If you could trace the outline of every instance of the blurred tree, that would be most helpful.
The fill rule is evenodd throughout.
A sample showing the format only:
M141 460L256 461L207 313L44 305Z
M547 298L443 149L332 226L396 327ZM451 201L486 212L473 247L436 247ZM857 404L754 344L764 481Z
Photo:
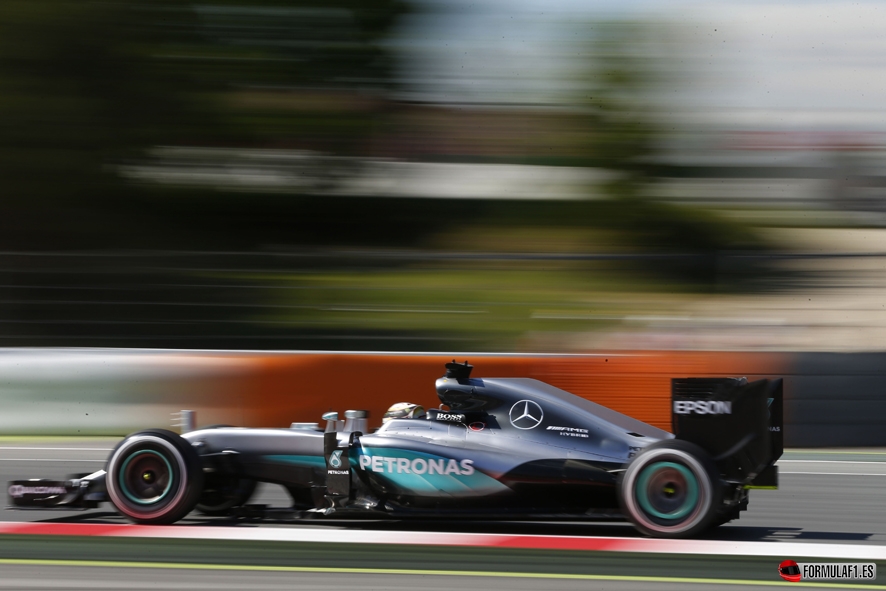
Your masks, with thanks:
M372 125L373 109L363 107L361 92L382 91L392 85L391 61L381 41L407 7L401 0L264 0L260 5L244 0L217 0L212 4L195 5L181 0L74 2L67 0L7 0L0 4L0 176L3 180L3 197L0 201L0 244L7 248L39 248L168 245L168 232L199 232L201 228L176 228L176 208L156 192L126 184L116 175L116 165L155 145L278 145L286 143L347 154Z
M612 172L611 178L599 188L611 202L596 214L602 214L604 225L621 230L631 243L647 251L682 252L691 257L677 266L658 266L667 273L674 272L707 282L719 280L717 254L723 251L761 248L761 243L750 229L702 209L668 204L650 197L652 186L662 180L663 156L667 148L667 134L677 126L667 120L668 105L666 97L672 90L688 83L690 74L680 66L678 33L672 26L664 23L611 22L592 25L590 32L590 63L585 95L580 102L585 109L584 151L588 165L602 168Z
M126 32L127 16L124 3L84 3L47 0L11 1L0 4L0 168L4 184L0 237L8 246L40 247L41 243L59 246L55 239L81 230L91 233L102 229L100 201L118 184L103 167L124 155L126 148L149 143L158 137L159 128L176 129L176 124L189 120L177 100L182 95L148 76L146 59L133 52L130 44L138 41Z
M662 79L662 55L650 53L648 47L651 30L648 25L631 22L613 22L592 25L590 50L591 66L586 91L588 96L581 101L587 108L587 142L585 149L591 165L607 169L615 173L612 179L603 186L607 195L613 198L637 198L642 196L644 186L655 179L651 173L661 134L654 94Z

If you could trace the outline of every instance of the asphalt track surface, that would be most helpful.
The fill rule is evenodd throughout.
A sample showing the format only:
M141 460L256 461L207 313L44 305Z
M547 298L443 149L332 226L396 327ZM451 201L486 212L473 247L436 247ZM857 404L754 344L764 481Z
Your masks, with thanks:
M141 569L137 568L110 569L84 567L74 570L61 567L15 566L4 569L0 589L47 591L69 588L74 584L92 589L126 589L134 591L155 591L159 589L185 589L197 591L232 590L280 591L287 590L316 590L349 591L361 589L385 589L393 591L451 591L478 590L537 591L541 589L553 591L587 591L593 589L652 591L683 591L688 588L701 588L712 583L703 582L687 587L688 583L682 580L657 582L615 581L592 579L569 579L535 578L517 579L465 576L400 574L396 575L336 574L318 573L264 572L251 571L232 575L228 572ZM718 590L748 590L747 584L715 584ZM779 586L754 585L754 589L783 589Z
M625 589L746 588L749 584L774 587L784 583L774 575L778 560L739 556L700 557L558 552L555 560L550 551L501 549L373 548L343 545L290 545L211 541L202 544L121 540L60 540L34 536L0 537L0 589L56 589L65 581L77 580L97 589L129 588L254 589L376 588L401 589ZM709 540L886 545L886 450L791 450L780 461L780 489L752 491L750 507L740 520L709 532ZM101 469L115 440L16 440L0 440L0 482L26 478L58 478ZM330 521L325 527L351 529L632 537L639 536L628 524L448 521L420 522L373 521L352 523ZM0 520L93 523L126 523L109 505L96 510L80 512L0 511ZM192 515L181 523L257 527L305 527L281 518L247 523ZM285 506L289 499L281 487L262 485L252 503ZM240 565L244 570L219 570L219 564ZM886 563L878 565L881 586L886 575ZM851 588L841 584L824 584L833 588ZM310 528L322 523L312 519Z

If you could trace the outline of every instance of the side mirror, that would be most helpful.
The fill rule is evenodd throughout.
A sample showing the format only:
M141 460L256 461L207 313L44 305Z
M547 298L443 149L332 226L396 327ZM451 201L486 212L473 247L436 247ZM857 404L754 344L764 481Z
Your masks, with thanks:
M329 433L337 431L338 421L338 413L334 411L329 412L325 413L320 417L327 422L325 432Z
M368 420L369 412L366 410L346 410L345 415L346 420L344 427L344 432L357 432L364 433L368 432Z

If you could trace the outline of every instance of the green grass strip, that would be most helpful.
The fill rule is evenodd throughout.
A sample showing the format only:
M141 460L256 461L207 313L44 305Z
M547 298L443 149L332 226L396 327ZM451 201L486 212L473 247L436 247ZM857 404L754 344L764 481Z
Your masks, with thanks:
M464 576L495 578L554 579L623 582L758 586L763 585L777 586L852 589L886 589L884 585L861 584L832 582L798 582L755 580L614 575L539 573L415 569L284 566L154 562L75 560L35 559L0 559L0 565L39 566L76 566L108 568L131 568L270 572L289 572L338 574Z
M785 449L783 453L788 454L815 455L821 454L838 455L886 455L886 450L881 451L865 450L833 450L822 450L815 448L793 448L789 449Z
M63 434L61 435L0 435L0 443L59 443L106 442L114 444L127 434L125 432L118 435L103 433L104 434L80 435ZM78 448L71 448L75 450Z

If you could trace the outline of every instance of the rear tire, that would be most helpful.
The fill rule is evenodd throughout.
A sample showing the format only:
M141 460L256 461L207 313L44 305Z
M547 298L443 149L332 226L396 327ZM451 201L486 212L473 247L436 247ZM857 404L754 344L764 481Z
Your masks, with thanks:
M203 488L203 476L201 460L191 444L177 434L170 431L157 429L137 432L124 439L113 451L106 467L106 486L109 499L118 511L132 521L142 524L172 524L187 515L195 506Z
M693 536L713 526L722 502L722 488L719 481L719 473L711 457L694 443L673 439L658 442L644 449L629 465L619 481L618 494L622 510L635 527L646 535L665 538L680 538Z

